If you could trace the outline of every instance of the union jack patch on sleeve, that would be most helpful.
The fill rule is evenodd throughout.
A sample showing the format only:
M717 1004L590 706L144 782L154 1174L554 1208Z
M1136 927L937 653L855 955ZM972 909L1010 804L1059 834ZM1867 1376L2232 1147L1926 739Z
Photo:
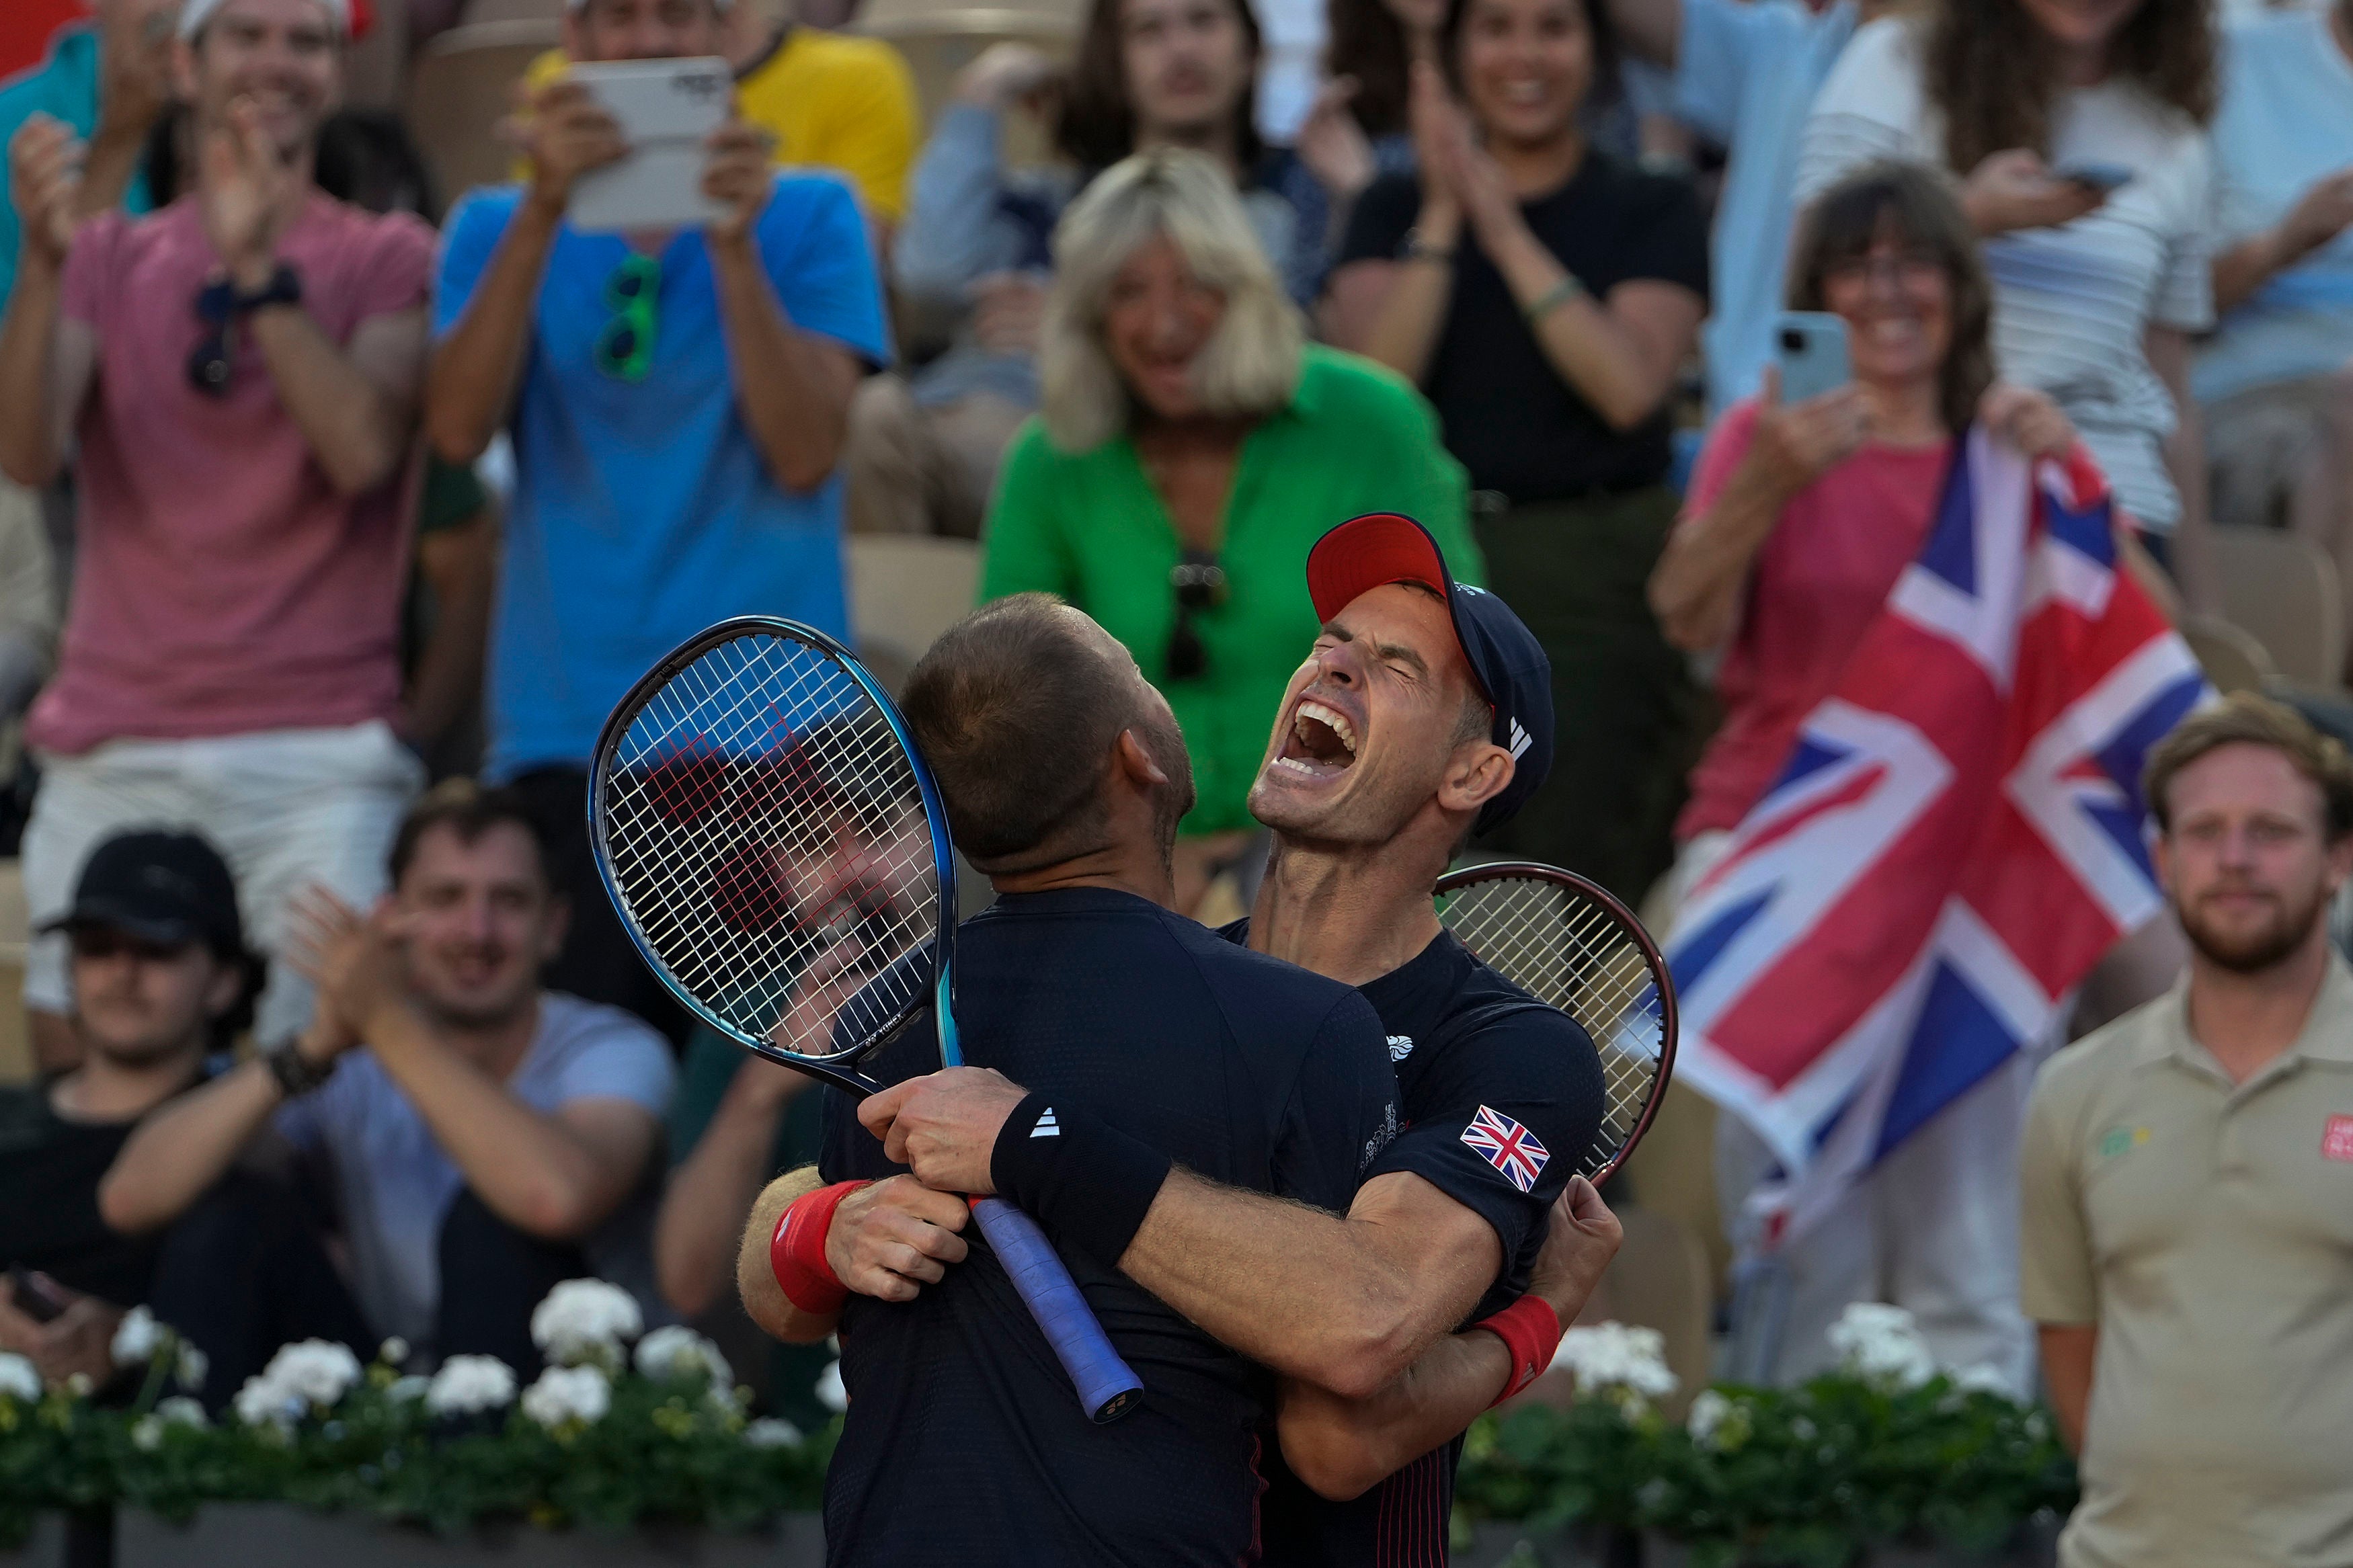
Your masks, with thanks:
M1522 1193L1531 1192L1549 1157L1549 1152L1533 1132L1516 1121L1482 1104L1460 1136L1460 1141L1479 1152Z

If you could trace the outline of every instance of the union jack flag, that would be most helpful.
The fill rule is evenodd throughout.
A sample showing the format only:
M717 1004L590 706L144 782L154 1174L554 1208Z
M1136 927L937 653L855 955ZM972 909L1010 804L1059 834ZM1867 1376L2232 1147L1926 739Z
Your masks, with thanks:
M1480 1153L1523 1193L1531 1192L1549 1157L1549 1152L1532 1131L1516 1121L1482 1104L1460 1136L1461 1141Z
M1677 1072L1757 1130L1781 1168L1750 1201L1750 1247L1767 1250L1799 1235L1862 1172L1999 1066L2051 1034L2072 991L2109 947L2161 909L2144 840L2140 776L2146 754L2206 693L2194 657L2116 561L2105 482L2085 455L2036 464L1973 429L1960 447L1923 552L1904 573L1832 694L1810 714L1781 775L1739 825L1725 858L1694 888L1669 946L1683 1027Z

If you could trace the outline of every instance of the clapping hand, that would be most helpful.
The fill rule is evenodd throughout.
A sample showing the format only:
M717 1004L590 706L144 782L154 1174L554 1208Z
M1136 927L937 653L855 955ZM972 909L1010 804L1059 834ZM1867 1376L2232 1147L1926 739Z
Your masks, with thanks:
M74 205L86 148L65 123L45 113L32 113L8 142L10 196L20 223L25 252L54 268L63 265L75 229Z
M290 209L296 174L268 137L257 104L243 97L230 105L225 123L206 134L200 152L205 176L200 188L201 216L208 239L234 283L240 290L252 291L266 286L275 267L278 233Z
M1323 85L1297 132L1293 147L1301 161L1327 193L1335 208L1349 204L1371 184L1377 171L1372 146L1350 108L1359 87L1356 78L1343 76Z
M318 988L317 1009L336 1033L332 1043L343 1049L362 1040L378 1044L379 1024L390 1011L408 1005L409 990L402 948L407 935L388 899L367 916L361 915L329 890L314 884L302 889L290 900L284 955L290 965Z
M747 237L769 201L774 184L773 136L762 128L733 117L709 137L706 143L711 154L702 180L702 194L723 209L708 227L708 238L718 243L740 242Z
M1037 99L1051 82L1056 71L1050 60L1034 46L1004 40L988 47L961 72L955 86L955 97L961 102L1001 111L1015 102Z

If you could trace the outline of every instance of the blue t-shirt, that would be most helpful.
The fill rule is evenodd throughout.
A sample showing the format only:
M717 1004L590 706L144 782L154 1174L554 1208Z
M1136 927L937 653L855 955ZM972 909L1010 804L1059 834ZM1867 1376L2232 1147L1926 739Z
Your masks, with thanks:
M1092 1426L998 1261L983 1246L907 1303L851 1295L839 1323L849 1414L827 1478L827 1556L831 1568L950 1563L970 1567L1084 1563L1113 1568L1229 1564L1253 1558L1273 1380L1112 1268L1067 1244L1060 1254L1103 1329L1145 1386L1140 1406L1109 1426ZM1198 923L1125 892L1077 889L1008 895L959 928L955 1012L967 1060L1096 1116L1208 1179L1342 1212L1396 1125L1396 1084L1374 1007L1345 985L1230 944ZM845 1094L828 1092L821 1173L828 1182L897 1173ZM925 1020L878 1052L866 1069L888 1084L937 1068L935 1034Z
M719 619L749 613L786 616L846 637L849 630L840 532L841 485L838 473L811 493L787 493L773 480L738 411L711 263L700 231L680 232L660 254L651 368L640 382L625 381L597 368L595 345L617 314L607 290L631 249L620 236L581 234L566 225L558 231L542 281L512 431L517 465L491 653L489 774L502 779L538 765L585 763L605 717L630 685L670 648ZM892 358L883 300L862 217L849 186L831 174L780 173L754 237L776 297L795 328L836 340L874 365ZM437 336L456 325L520 203L521 190L508 185L471 193L448 220L434 308Z
M1858 26L1855 0L1838 0L1817 14L1797 0L1683 0L1673 91L1675 115L1729 151L1713 233L1711 313L1703 330L1709 410L1715 415L1753 392L1772 353L1771 327L1784 305L1799 138L1811 101Z
M93 133L100 114L101 77L100 39L94 28L70 26L57 32L45 62L0 83L0 148L4 150L27 119L37 111L60 121L85 141ZM0 301L4 301L13 286L21 236L20 223L13 201L0 200ZM142 215L152 208L143 168L134 173L125 195L124 210Z
M2211 132L2216 164L2218 251L2280 221L2315 182L2353 164L2353 65L2333 35L2327 9L2314 7L2252 15L2233 26L2227 36L2221 105ZM2353 359L2353 230L2348 230L2269 279L2222 319L2194 361L2190 385L2200 402L2212 402L2253 388L2336 371Z

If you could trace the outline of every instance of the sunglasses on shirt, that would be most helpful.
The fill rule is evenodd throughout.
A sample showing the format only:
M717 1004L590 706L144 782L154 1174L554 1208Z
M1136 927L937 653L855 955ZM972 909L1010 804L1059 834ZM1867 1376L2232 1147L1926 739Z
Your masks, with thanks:
M235 313L236 294L233 286L227 279L216 279L200 289L194 301L195 312L206 330L189 357L186 372L190 385L201 395L218 399L227 396L233 368L228 341L230 323Z
M1196 624L1196 616L1224 603L1229 593L1226 574L1212 552L1187 548L1169 574L1177 613L1165 658L1167 678L1177 680L1196 679L1204 674L1208 658Z
M607 307L616 313L599 332L593 350L597 369L611 377L631 383L641 382L649 374L652 361L657 324L656 307L662 275L658 258L640 255L624 260L607 282L605 293Z

